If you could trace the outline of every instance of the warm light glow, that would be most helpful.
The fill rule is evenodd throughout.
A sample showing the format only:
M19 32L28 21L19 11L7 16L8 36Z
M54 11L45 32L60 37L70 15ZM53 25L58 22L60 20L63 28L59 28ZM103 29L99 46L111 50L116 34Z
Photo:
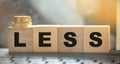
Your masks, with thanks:
M116 49L119 50L120 50L120 0L117 0L117 35L116 33L117 37L116 41L117 39L116 47L117 45Z
M87 22L89 24L106 24L111 25L112 31L115 31L116 27L116 0L77 0L76 4L78 12L80 13L80 15L84 16L85 22Z

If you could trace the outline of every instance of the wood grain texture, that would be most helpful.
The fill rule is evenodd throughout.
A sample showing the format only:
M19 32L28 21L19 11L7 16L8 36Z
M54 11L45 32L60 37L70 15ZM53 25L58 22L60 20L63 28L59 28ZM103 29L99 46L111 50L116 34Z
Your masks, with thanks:
M45 26L44 25L42 26L38 26L33 29L34 33L32 34L34 34L33 39L34 37L34 52L57 52L57 41L58 43L57 39L58 35L57 37L57 26L47 26L49 25ZM43 35L43 38L49 38L51 39L47 41L43 40L43 43L46 44L51 44L51 46L49 47L38 46L40 45L38 44L42 42L39 42L40 37L39 39L39 33L47 33L48 32L51 34L49 35Z
M58 52L82 52L83 50L82 51L83 47L83 37L82 39L83 35L83 29L82 31L83 27L81 26L74 26L76 25L72 26L74 25L70 26L71 25L67 26L63 26L59 27L58 32ZM67 47L64 43L65 42L69 42L67 43L71 45L72 43L73 45L73 41L69 40L65 38L65 34L70 33L71 32L75 34L76 35L69 34L68 37L73 39L73 37L76 41L76 45L71 47Z
M100 52L99 53L101 52L106 53L110 51L110 27L109 26L101 25L102 26L98 25L99 26L95 25L97 26L84 26L84 43L83 41L84 45L83 43L84 51L83 49L84 53L89 52L98 52L96 53ZM98 32L101 33L101 36L94 35L94 37L100 38L102 41L102 45L98 47L95 47L91 46L89 42L94 42L94 44L98 44L98 41L93 40L90 38L90 34L94 32Z
M9 28L8 35L9 47L9 51L12 52L33 52L33 44L32 46L33 42L33 31L32 27L26 28L17 28L9 27L8 30ZM14 38L16 31L18 33L19 31L19 43L25 43L26 45L26 47L16 47L15 44L15 36Z

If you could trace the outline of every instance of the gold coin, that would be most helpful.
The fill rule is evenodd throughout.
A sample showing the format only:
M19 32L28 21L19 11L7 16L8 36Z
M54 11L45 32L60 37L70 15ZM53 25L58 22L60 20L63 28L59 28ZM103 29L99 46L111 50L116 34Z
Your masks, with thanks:
M12 27L29 27L33 24L30 22L28 23L13 23Z
M20 23L25 22L31 22L31 17L29 16L14 16L14 21L15 23L19 23L20 21Z
M31 21L31 17L29 16L14 16L14 21L13 19L12 26L15 27L27 27L31 26L32 22Z

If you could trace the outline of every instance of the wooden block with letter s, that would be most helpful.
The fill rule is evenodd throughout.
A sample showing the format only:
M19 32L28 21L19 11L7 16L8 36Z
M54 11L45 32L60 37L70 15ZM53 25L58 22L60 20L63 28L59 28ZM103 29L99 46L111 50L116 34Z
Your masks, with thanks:
M86 52L84 53L89 52L93 52L102 53L100 52L105 53L111 52L110 51L110 26L104 25L97 25L99 26L95 25L97 26L93 25L94 26L91 25L89 26L84 26L84 30L83 28L84 32L84 36L83 40L84 38L83 44L83 48L84 46L83 52Z
M34 37L34 45L33 43L34 47L34 52L57 52L57 45L58 47L57 42L58 42L57 39L58 35L57 37L57 26L53 25L55 26L49 25L39 25L35 27L34 26L33 32L34 30L33 35L34 33L33 39Z
M60 26L58 29L58 52L83 52L82 48L83 50L83 27L79 25L62 25L64 26Z
M31 27L27 28L13 27L9 27L8 30L8 39L9 45L8 45L10 53L11 52L33 52L33 44L32 46L33 42L33 28Z

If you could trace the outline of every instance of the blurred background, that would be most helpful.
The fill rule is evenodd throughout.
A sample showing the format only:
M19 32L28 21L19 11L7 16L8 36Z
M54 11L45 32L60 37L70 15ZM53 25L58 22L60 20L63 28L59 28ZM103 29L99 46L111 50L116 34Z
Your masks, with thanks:
M7 38L8 40L7 34L8 30L7 29L9 25L10 27L12 20L13 22L13 17L16 15L30 15L32 18L32 23L35 25L41 24L58 25L110 25L111 27L111 49L115 49L116 41L115 42L116 38L116 0L0 0L0 46L1 48L6 47L8 47L8 43Z

